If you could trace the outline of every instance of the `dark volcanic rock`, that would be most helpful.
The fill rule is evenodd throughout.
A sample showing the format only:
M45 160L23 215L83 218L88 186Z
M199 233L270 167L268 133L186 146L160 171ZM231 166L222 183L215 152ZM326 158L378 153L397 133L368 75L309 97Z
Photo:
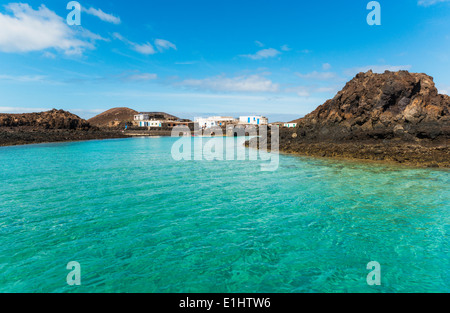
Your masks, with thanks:
M54 109L50 111L37 113L15 114L0 114L0 127L35 127L47 129L56 129L79 130L88 130L92 128L90 124L85 120L69 112Z
M315 111L298 121L299 135L305 139L314 140L341 141L375 139L388 139L399 138L406 141L417 139L423 139L450 138L450 119L449 115L450 97L446 95L439 95L432 78L425 74L410 73L406 71L394 72L387 71L383 74L375 74L370 71L366 73L360 73L343 88L333 99L329 100L319 107Z
M296 129L280 129L280 151L311 156L392 162L423 167L450 167L450 150L448 145L450 137L450 97L446 95L439 95L432 78L425 74L416 74L405 71L395 72L387 71L383 74L375 74L370 71L366 73L360 73L343 88L333 99L329 100L305 117L296 121L298 125Z
M69 112L55 109L47 112L20 114L0 114L0 146L4 146L50 142L73 141L99 139L121 138L128 137L121 132L110 130L102 130L77 116Z

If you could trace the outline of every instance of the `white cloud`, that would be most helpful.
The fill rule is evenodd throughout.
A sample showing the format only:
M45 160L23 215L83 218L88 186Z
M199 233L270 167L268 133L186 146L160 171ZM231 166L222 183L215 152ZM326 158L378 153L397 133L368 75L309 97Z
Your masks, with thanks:
M286 88L284 91L288 93L295 93L300 97L309 97L310 95L310 88L303 86L300 86L296 87Z
M446 86L442 85L438 87L439 93L442 94L450 95L450 85L448 85Z
M292 87L284 89L285 92L290 93L294 93L298 95L300 97L309 97L313 94L322 93L331 94L335 93L339 90L339 86L322 86L312 85L310 86L302 86Z
M17 83L43 83L56 85L60 85L62 83L51 79L47 76L41 75L0 75L0 81L7 81Z
M427 7L435 4L445 2L449 2L450 0L419 0L418 3L419 6L423 6Z
M152 55L157 53L153 46L150 43L138 44L131 41L122 36L121 34L116 32L117 33L113 33L113 37L131 46L133 50L134 50L139 53L146 55Z
M166 40L160 39L156 39L155 41L155 45L158 50L157 52L154 47L151 43L148 42L143 44L139 44L131 41L122 36L121 34L116 32L117 33L113 33L113 37L131 46L133 50L142 54L147 55L151 55L156 54L159 50L159 52L163 52L168 49L172 49L177 50L176 46L172 43Z
M277 50L272 48L267 48L269 49L264 49L259 51L255 54L247 55L242 55L242 57L246 57L251 59L254 60L258 60L275 57L280 54L281 54L281 52Z
M413 67L410 65L395 65L397 66L389 65L371 65L367 66L359 67L349 69L344 72L348 76L353 76L361 72L366 72L370 70L371 70L375 73L383 73L386 71L391 71L393 72L403 70L409 70Z
M39 112L48 111L51 109L45 108L33 108L15 107L0 107L0 112L3 113L17 114L24 113L28 113Z
M114 38L128 43L129 41L125 38L119 33L115 32L114 34L113 32L113 36Z
M126 80L133 81L147 81L157 79L157 74L151 73L141 73L137 74L131 75L126 78Z
M177 50L177 49L176 45L166 40L160 39L156 39L155 42L155 44L157 48L160 52L163 52L165 50L172 49Z
M322 67L324 70L328 70L331 69L332 66L328 63L324 63L322 66Z
M152 55L156 53L155 49L154 48L151 44L147 42L148 43L142 44L131 43L131 46L132 44L134 50L142 54L147 55Z
M328 80L337 78L337 74L333 72L321 72L313 71L313 72L305 74L300 73L296 73L297 76L304 79L321 80Z
M317 87L314 91L318 93L336 93L339 89L339 87L335 86L331 86L327 87Z
M50 52L46 51L43 55L45 58L54 59L56 58L56 55Z
M203 79L188 79L176 84L180 86L190 87L201 90L229 92L277 92L280 88L279 84L275 84L270 80L264 77L257 75L252 75L248 76L240 76L232 78L228 78L224 76L220 76Z
M105 112L108 109L69 109L69 113L70 112L78 114L97 114Z
M265 46L263 43L257 40L256 39L255 43L258 47L262 47L261 48Z
M27 4L19 3L11 3L5 6L6 10L9 14L0 13L0 51L10 53L39 51L50 49L54 49L62 51L67 55L81 55L85 49L95 49L94 44L96 40L104 40L103 38L82 28L75 29L68 26L65 20L42 4L36 11Z
M100 9L96 9L92 7L88 9L84 9L82 10L88 14L98 17L100 20L111 23L115 24L119 24L122 22L121 21L120 17L115 16L111 14L108 14L104 12Z
M26 82L24 83L31 82L43 82L46 80L46 76L38 75L26 75L20 76L4 75L0 75L0 80L10 81L19 82Z
M283 45L281 48L281 50L287 52L293 50L287 45Z
M192 65L198 62L194 61L186 61L184 62L175 62L176 65Z

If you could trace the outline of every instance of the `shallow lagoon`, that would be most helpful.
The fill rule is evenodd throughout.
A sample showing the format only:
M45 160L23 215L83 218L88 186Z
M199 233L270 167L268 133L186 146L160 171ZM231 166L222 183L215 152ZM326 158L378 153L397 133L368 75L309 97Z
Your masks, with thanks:
M450 292L450 256L449 249L450 211L450 172L444 171L326 160L282 155L278 171L262 172L258 161L176 161L170 156L174 138L136 138L115 140L49 144L0 148L0 292ZM80 262L82 269L82 286L66 285L66 264L71 261ZM382 286L368 286L366 264L376 260L382 265Z

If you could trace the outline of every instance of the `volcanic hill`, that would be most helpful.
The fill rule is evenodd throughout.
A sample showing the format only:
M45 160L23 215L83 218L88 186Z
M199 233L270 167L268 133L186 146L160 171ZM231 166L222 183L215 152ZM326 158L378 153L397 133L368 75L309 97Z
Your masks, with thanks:
M412 165L439 167L450 167L449 141L450 137L450 97L438 93L432 77L425 74L411 73L407 71L388 72L379 75L370 71L366 73L360 73L353 79L332 99L327 101L313 112L298 120L297 128L293 130L280 129L280 147L282 151L314 156L387 161Z
M138 112L129 108L122 107L120 108L114 108L106 111L88 120L91 125L96 126L102 128L123 128L127 124L131 123L134 119L134 115L138 114Z

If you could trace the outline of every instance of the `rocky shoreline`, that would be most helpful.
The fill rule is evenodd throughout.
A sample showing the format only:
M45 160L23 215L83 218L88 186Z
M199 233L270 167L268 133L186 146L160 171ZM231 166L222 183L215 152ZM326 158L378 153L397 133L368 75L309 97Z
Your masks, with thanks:
M20 114L0 114L0 146L7 146L22 145L42 143L57 142L95 140L119 138L129 138L119 130L107 130L92 126L88 122L69 112L55 109L47 112Z
M366 73L360 73L345 86L334 98L327 101L302 119L297 120L298 135L306 140L319 141L331 141L392 140L399 140L405 142L411 142L426 139L431 140L450 139L450 96L438 94L432 77L425 74L410 73L406 71L392 72L387 71L383 74L376 74L370 71Z
M450 168L450 148L447 141L436 141L404 142L397 140L374 140L338 142L322 141L318 142L310 141L303 141L295 140L298 136L296 132L291 130L280 130L280 151L283 153L315 157L377 162L398 164L415 167L430 168Z
M90 130L57 130L35 129L37 128L29 129L25 128L15 129L10 129L0 128L0 146L10 146L57 142L81 141L92 140L98 140L122 138L130 138L118 131Z
M425 74L411 73L404 71L376 74L371 71L365 73L360 73L353 79L334 97L303 118L296 121L297 129L280 129L280 151L310 156L397 163L412 166L450 168L450 96L438 94L432 77Z

